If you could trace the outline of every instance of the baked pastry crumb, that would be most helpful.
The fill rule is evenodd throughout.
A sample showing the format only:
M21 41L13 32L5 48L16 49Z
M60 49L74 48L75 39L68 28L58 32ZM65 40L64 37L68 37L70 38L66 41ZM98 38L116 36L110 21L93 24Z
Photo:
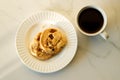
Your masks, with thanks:
M51 27L44 30L45 31L40 32L35 36L33 41L30 43L30 47L31 55L35 57L40 60L47 60L51 58L55 55L59 53L67 43L67 39L65 34L60 29Z

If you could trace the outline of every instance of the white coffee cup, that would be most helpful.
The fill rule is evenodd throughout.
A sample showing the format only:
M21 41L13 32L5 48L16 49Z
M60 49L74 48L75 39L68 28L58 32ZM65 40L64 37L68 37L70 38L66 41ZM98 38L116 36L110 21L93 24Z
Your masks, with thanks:
M107 23L107 17L105 13L100 7L92 6L85 6L87 7L83 7L79 12L77 16L77 20L76 23L77 21L79 31L84 34L88 36L94 36L99 35L105 39L105 40L109 37L107 33L104 31L106 27Z

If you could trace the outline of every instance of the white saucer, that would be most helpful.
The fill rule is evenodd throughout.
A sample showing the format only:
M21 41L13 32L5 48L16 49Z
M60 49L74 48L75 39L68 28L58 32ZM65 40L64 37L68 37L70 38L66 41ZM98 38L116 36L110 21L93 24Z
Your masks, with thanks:
M60 14L56 13L57 12L47 11L42 11L38 13L31 16L25 20L23 22L20 26L20 28L18 30L16 37L16 45L19 57L22 62L29 68L35 71L43 73L48 73L55 72L62 69L63 68L70 63L74 56L76 52L77 48L77 37L76 32L73 26L70 22L70 21ZM42 25L44 25L45 24L52 24L64 31L67 37L68 42L64 49L57 55L50 59L45 61L41 61L33 57L30 53L29 49L29 45L34 36L43 29Z

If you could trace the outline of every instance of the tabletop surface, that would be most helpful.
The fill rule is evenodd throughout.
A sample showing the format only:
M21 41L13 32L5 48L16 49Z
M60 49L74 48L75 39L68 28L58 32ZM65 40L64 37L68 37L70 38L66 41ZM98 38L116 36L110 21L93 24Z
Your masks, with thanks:
M74 80L120 80L120 13L119 15L120 9L119 0L0 0L0 80L35 80L33 79L40 80ZM33 71L24 66L18 57L16 48L15 44L15 40L16 32L19 27L20 23L29 16L41 10L43 11L46 10L54 11L59 13L63 15L70 20L76 30L78 37L78 46L76 54L72 61L63 69L57 72L47 74L39 73ZM101 7L105 12L107 15L107 25L105 30L109 35L110 36L108 40L106 40L102 39L99 35L93 37L89 37L82 34L80 32L77 27L76 18L77 15L80 9L88 5L92 5Z

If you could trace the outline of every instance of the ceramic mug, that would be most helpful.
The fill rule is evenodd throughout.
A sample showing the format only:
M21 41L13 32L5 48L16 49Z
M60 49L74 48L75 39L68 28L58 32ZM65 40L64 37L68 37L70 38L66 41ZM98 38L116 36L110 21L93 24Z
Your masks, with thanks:
M77 22L79 31L84 34L88 36L94 36L99 35L105 39L105 40L109 37L107 33L104 31L106 27L107 23L107 17L105 13L100 7L92 6L85 6L87 7L83 7L79 12L77 16Z

